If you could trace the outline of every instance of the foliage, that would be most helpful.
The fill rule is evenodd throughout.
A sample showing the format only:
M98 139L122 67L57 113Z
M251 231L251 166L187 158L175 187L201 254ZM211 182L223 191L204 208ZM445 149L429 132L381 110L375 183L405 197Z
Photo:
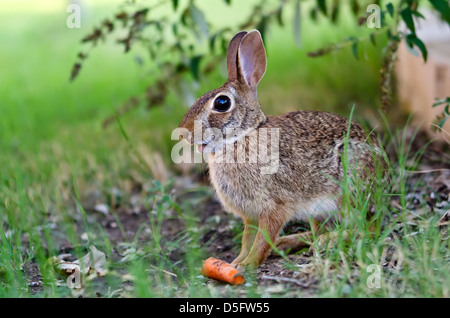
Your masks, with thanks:
M426 46L422 40L417 36L416 29L417 19L425 19L425 16L418 10L425 7L423 0L419 8L419 0L401 0L396 2L388 1L384 1L384 6L380 6L380 1L376 2L380 11L376 13L376 8L367 7L366 16L359 19L359 25L367 24L373 31L366 37L361 39L350 37L340 44L330 46L308 54L313 57L319 56L344 47L351 45L353 54L358 59L358 44L363 41L368 40L374 45L377 45L376 41L376 37L385 34L389 40L385 48L384 56L380 72L381 74L381 103L384 111L388 111L391 100L391 81L394 63L397 57L397 52L400 41L404 40L409 51L418 57L420 51L425 62L427 61L428 53ZM443 21L450 24L450 9L449 2L445 0L428 0L429 4L438 12ZM369 20L372 14L379 14L381 23L377 26L369 26ZM341 4L334 0L331 10L332 13L327 15L332 21L336 20L333 14ZM359 6L356 1L352 1L353 13L358 14ZM326 5L327 1L323 1L324 5L323 12L328 12ZM405 28L399 28L399 22L404 22ZM444 123L441 121L440 125L441 129Z
M442 115L438 117L435 121L438 123L435 127L436 128L442 129L447 119L450 118L450 97L446 97L448 98L438 99L433 105L433 107L436 107L441 105L445 105L444 111Z
M348 5L351 10L351 16L361 27L366 25L373 30L365 37L361 38L350 36L340 43L329 45L307 54L311 57L318 57L349 46L355 58L359 58L358 47L361 42L369 40L373 45L377 45L377 37L386 35L389 40L385 48L381 69L381 104L385 112L389 109L392 91L391 79L399 43L404 39L410 52L417 55L421 52L423 59L427 60L428 53L425 43L416 35L416 19L424 19L418 0L380 1L356 1L344 2L336 0L318 0L314 1L298 0L282 0L276 1L258 0L249 14L236 25L218 26L207 20L207 13L200 9L196 1L163 0L150 4L141 4L136 1L127 2L124 8L110 18L105 19L89 34L82 39L82 43L90 43L90 47L85 51L79 53L71 75L71 80L75 79L79 73L83 62L89 55L89 51L112 34L117 29L125 30L128 35L117 38L117 43L123 46L125 54L137 44L144 45L153 63L153 68L149 71L154 75L153 81L147 88L145 94L139 97L133 96L116 113L120 115L140 105L143 100L149 109L164 104L170 88L176 88L179 96L186 95L186 84L191 79L199 81L216 68L217 64L224 58L229 40L238 30L257 28L264 38L271 25L276 24L283 26L287 19L286 11L293 11L292 19L293 35L298 46L301 46L301 21L303 8L309 9L309 18L315 21L322 17L336 23ZM450 24L450 8L447 0L428 0L428 4L438 12L443 20ZM379 20L379 25L369 26L373 13ZM234 6L238 11L238 2L230 0L222 0L229 6ZM115 116L103 122L107 125L114 120ZM406 25L404 30L398 28L401 21ZM159 7L171 7L168 11L161 11Z

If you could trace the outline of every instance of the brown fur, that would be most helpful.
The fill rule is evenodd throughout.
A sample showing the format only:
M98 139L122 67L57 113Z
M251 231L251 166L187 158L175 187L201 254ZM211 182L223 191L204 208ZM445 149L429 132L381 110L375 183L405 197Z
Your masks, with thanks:
M261 109L257 97L256 87L266 71L266 55L260 34L256 30L249 33L242 32L235 36L229 45L228 60L229 80L221 87L205 94L189 109L180 126L190 131L189 136L182 136L191 143L195 142L192 137L195 120L200 120L204 129L214 127L225 133L227 128L239 128L246 133L238 136L239 142L234 143L234 158L238 159L237 150L248 152L250 147L248 138L252 133L259 141L263 128L272 129L279 128L279 160L277 173L263 175L261 163L225 163L219 161L225 158L225 149L217 149L209 161L211 181L224 207L230 211L239 215L244 219L245 225L241 253L232 264L241 268L250 265L259 267L270 251L270 245L263 234L264 230L272 242L277 242L280 230L289 220L311 218L322 221L337 212L340 204L340 185L334 180L341 180L344 174L340 156L344 150L344 141L349 123L347 119L338 115L317 111L301 111L289 113L274 117L266 117ZM359 124L351 123L350 128L348 149L350 168L356 169L358 174L365 178L373 173L374 167L371 149L367 146L366 134ZM221 94L225 94L233 100L234 105L230 111L223 113L212 111L211 104L214 98ZM291 247L294 243L294 236L278 242Z

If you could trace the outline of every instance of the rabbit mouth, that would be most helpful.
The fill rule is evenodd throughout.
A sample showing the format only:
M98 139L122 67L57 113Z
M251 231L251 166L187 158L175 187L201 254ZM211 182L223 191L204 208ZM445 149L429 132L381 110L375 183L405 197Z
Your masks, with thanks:
M208 144L198 144L197 146L197 150L199 153L203 153Z
M198 152L201 153L205 152L206 147L210 144L215 140L215 136L214 135L208 140L203 140L198 143L196 143L196 147ZM211 148L210 146L207 150L210 148Z

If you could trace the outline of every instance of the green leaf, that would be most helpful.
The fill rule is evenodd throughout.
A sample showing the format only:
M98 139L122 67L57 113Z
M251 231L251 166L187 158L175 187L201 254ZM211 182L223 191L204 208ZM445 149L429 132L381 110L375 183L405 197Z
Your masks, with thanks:
M388 3L386 6L387 10L389 14L393 19L394 16L394 7L392 3Z
M190 66L191 72L195 79L198 80L199 78L199 70L200 62L203 56L199 55L198 55L194 57L190 60Z
M381 28L383 28L387 25L386 18L386 14L383 10L382 12L381 10L380 15Z
M409 34L406 38L407 43L408 45L406 46L410 46L415 45L421 51L423 58L425 62L427 61L428 53L427 49L424 43L414 34Z
M223 35L222 33L221 42L221 47L222 53L224 56L227 52L228 48L228 41L229 39L224 36Z
M216 33L210 37L209 42L209 48L212 53L214 50L215 42L218 35L218 33Z
M231 0L224 0L227 5L230 5L231 4Z
M337 19L338 19L340 6L339 4L339 0L334 0L332 6L331 21L334 23L336 23Z
M439 106L443 104L450 103L450 97L446 97L448 98L436 99L436 102L431 106L434 107Z
M425 19L425 18L420 12L416 11L411 11L413 15L414 15L420 18Z
M209 28L203 12L195 6L193 2L192 2L189 7L190 14L192 19L202 34L206 37L208 37L209 32Z
M183 12L183 14L181 16L180 20L183 26L187 27L187 17L190 16L190 10L188 6Z
M175 37L178 37L178 25L177 23L173 23L172 26L172 30Z
M310 11L310 17L312 21L317 21L317 10L318 12L317 8L315 8L313 7Z
M414 44L411 39L410 35L407 36L405 40L407 45L406 46L409 52L413 55L417 57L420 55L418 51L414 48Z
M374 33L371 33L370 36L370 40L373 46L376 46L376 37Z
M277 21L279 26L283 27L284 25L282 13L283 13L282 6L279 6L281 7L277 10L276 15Z
M172 0L173 10L176 11L178 7L179 3L179 0Z
M261 21L257 24L256 28L260 33L263 40L264 42L267 29L268 23L267 17L263 16L265 17L262 17Z
M355 59L359 60L358 51L358 46L359 42L357 41L358 40L354 41L351 48L353 56L355 57Z
M215 51L214 50L215 45L217 38L224 32L220 31L218 32L217 32L210 37L209 42L209 47L211 52Z
M441 121L440 120L439 127L442 129L445 124L445 123L450 117L446 116L448 117L444 117Z
M410 8L406 8L400 12L403 20L408 28L412 33L415 33L415 26L413 18L411 9Z
M388 38L392 41L396 41L400 42L401 40L400 36L396 34L392 34L391 30L389 28L386 32Z
M325 15L327 15L327 9L326 0L317 0L317 5L322 13Z
M298 48L302 48L301 29L301 3L300 5L301 0L297 0L295 4L294 14L293 25L295 42Z
M419 38L415 37L413 40L414 44L419 48L422 54L423 58L425 62L427 61L428 53L427 49L425 45Z
M449 5L448 1L442 0L429 0L436 10L440 12L442 18L449 24L450 24L450 3Z
M358 0L352 0L351 3L351 8L354 15L358 15L358 14L360 10L360 5L358 4Z

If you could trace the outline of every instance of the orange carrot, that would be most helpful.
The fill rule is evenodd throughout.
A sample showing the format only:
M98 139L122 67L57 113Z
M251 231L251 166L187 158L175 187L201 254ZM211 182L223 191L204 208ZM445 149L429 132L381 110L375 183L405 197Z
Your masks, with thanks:
M236 268L229 264L224 261L214 258L210 257L205 261L203 261L203 266L201 270L201 274L207 277L211 278L228 283L234 285L239 285L243 284L245 280L243 276Z

